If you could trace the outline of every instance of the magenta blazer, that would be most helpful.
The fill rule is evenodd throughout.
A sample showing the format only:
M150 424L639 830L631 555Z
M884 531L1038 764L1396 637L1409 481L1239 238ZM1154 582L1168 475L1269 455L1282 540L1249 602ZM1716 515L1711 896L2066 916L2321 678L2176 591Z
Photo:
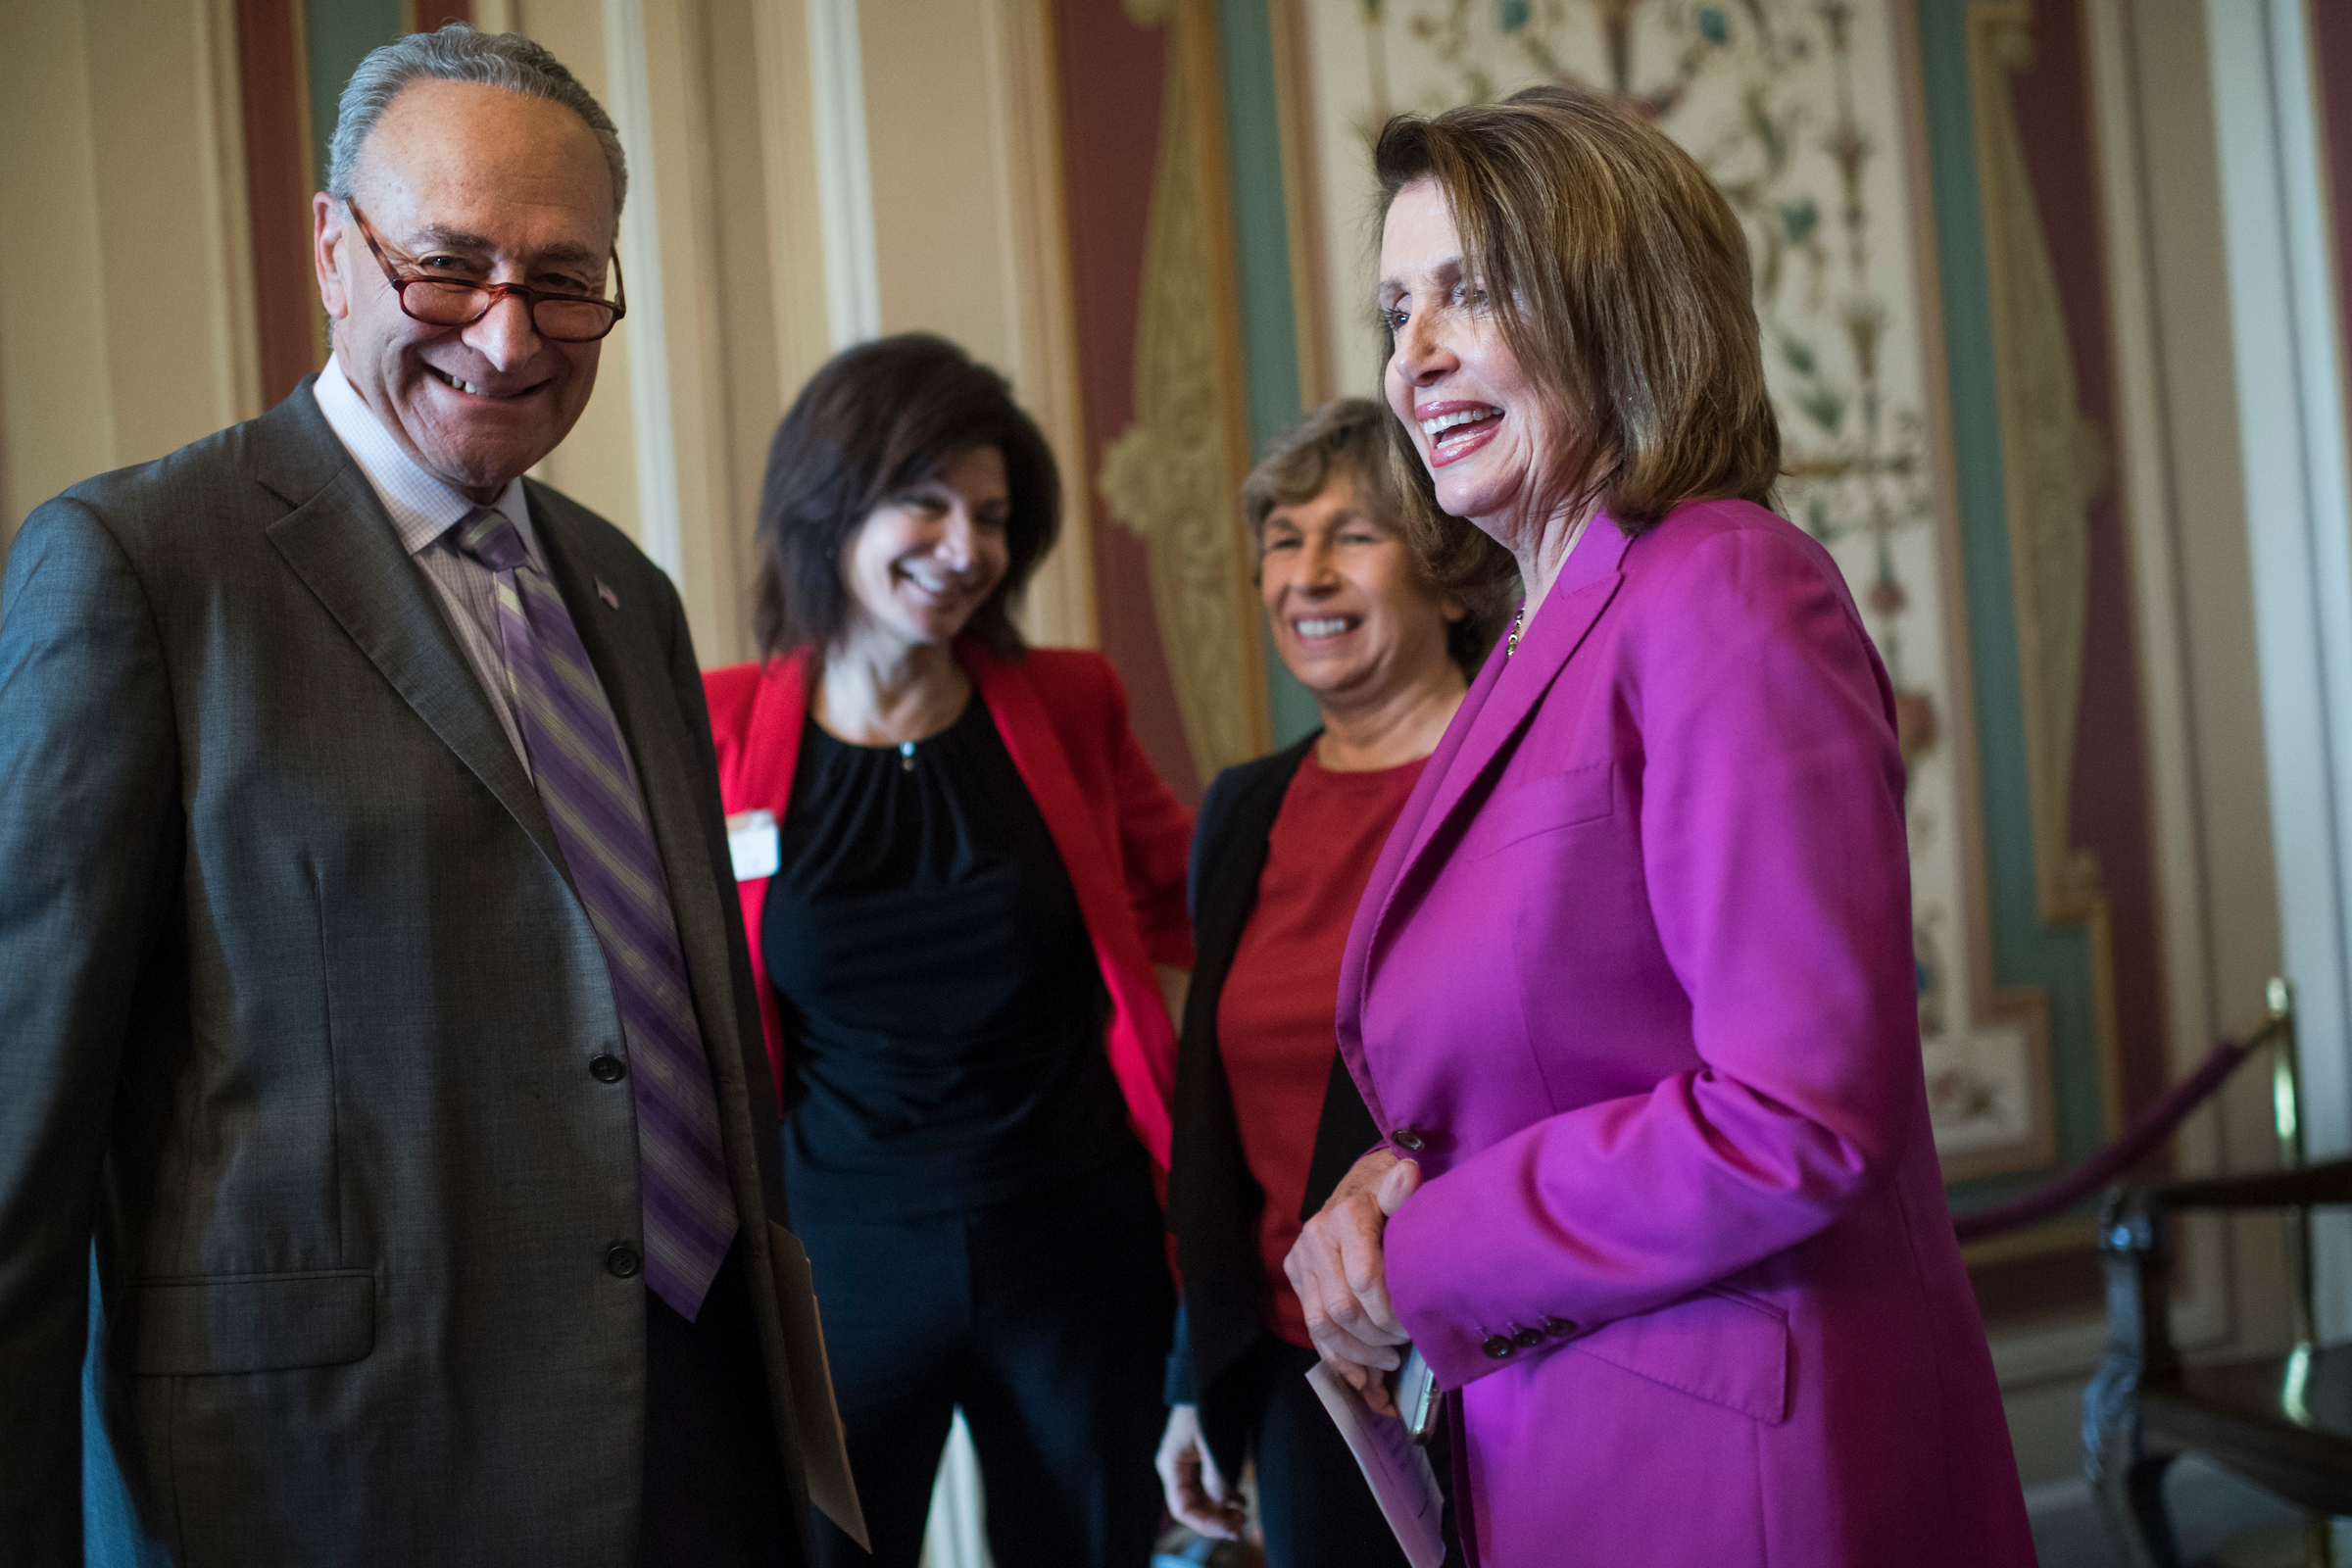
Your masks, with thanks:
M1798 528L1751 504L1686 504L1631 544L1605 515L1590 525L1512 659L1491 658L1428 765L1374 872L1350 934L1337 1014L1342 1053L1388 1143L1420 1161L1427 1182L1390 1220L1385 1250L1393 1301L1455 1404L1459 1510L1471 1562L1493 1568L1705 1564L1709 1568L2030 1568L2034 1559L1995 1377L1948 1215L1924 1100L1902 789L1889 685L1835 563Z

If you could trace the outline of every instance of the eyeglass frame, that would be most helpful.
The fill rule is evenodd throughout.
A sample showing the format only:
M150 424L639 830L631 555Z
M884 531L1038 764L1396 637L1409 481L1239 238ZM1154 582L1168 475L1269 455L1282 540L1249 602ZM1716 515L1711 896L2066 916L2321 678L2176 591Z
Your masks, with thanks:
M433 321L416 315L406 305L405 288L418 283L447 288L461 280L440 278L420 272L407 275L397 271L369 222L347 195L339 198L383 271L404 316L424 325L446 328L463 328L479 322L504 298L511 296L523 300L533 330L551 342L575 343L602 342L625 315L625 287L616 247L611 253L615 292L611 300L562 291L550 291L519 283L466 282L462 286L488 296L479 314L462 322ZM539 323L535 310L542 300L595 305L612 313L603 331L590 338L564 338L548 333Z

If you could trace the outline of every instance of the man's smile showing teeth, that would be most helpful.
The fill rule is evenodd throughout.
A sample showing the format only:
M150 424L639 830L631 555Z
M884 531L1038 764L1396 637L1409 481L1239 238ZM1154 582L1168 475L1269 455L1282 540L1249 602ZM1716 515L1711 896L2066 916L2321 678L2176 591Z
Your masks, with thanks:
M1312 618L1295 618L1293 623L1296 634L1302 638L1318 638L1336 636L1350 630L1360 623L1355 617L1331 616Z
M428 364L424 367L433 376L444 384L470 395L488 398L512 398L521 396L536 388L527 388L520 392L504 393L496 392L457 377Z

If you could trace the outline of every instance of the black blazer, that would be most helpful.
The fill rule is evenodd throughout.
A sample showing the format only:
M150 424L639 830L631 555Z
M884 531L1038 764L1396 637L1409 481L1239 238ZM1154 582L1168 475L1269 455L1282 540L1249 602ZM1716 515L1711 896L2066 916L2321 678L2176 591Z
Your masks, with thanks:
M1167 1401L1202 1405L1203 1427L1212 1426L1218 1380L1265 1331L1257 1233L1266 1197L1248 1167L1215 1029L1221 991L1254 904L1271 832L1292 780L1320 731L1283 752L1227 769L1213 781L1200 808L1192 846L1188 883L1197 956L1178 1049L1167 1213L1183 1281L1183 1301L1167 1376ZM1353 1162L1378 1142L1381 1136L1339 1056L1335 1030L1329 1082L1300 1217L1317 1212Z

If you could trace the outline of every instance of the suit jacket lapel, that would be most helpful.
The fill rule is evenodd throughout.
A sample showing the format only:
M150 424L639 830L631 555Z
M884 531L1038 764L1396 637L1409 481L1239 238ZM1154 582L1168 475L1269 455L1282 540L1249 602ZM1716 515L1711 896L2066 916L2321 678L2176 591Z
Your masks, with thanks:
M498 799L558 867L564 861L532 781L514 751L448 625L423 571L408 556L378 499L320 413L306 384L263 418L256 477L294 507L265 530L274 547L390 684Z
M1619 588L1626 538L1605 514L1594 517L1513 657L1494 656L1443 740L1377 867L1365 907L1376 911L1352 933L1343 977L1343 994L1359 1002L1396 902L1440 838L1495 770Z

